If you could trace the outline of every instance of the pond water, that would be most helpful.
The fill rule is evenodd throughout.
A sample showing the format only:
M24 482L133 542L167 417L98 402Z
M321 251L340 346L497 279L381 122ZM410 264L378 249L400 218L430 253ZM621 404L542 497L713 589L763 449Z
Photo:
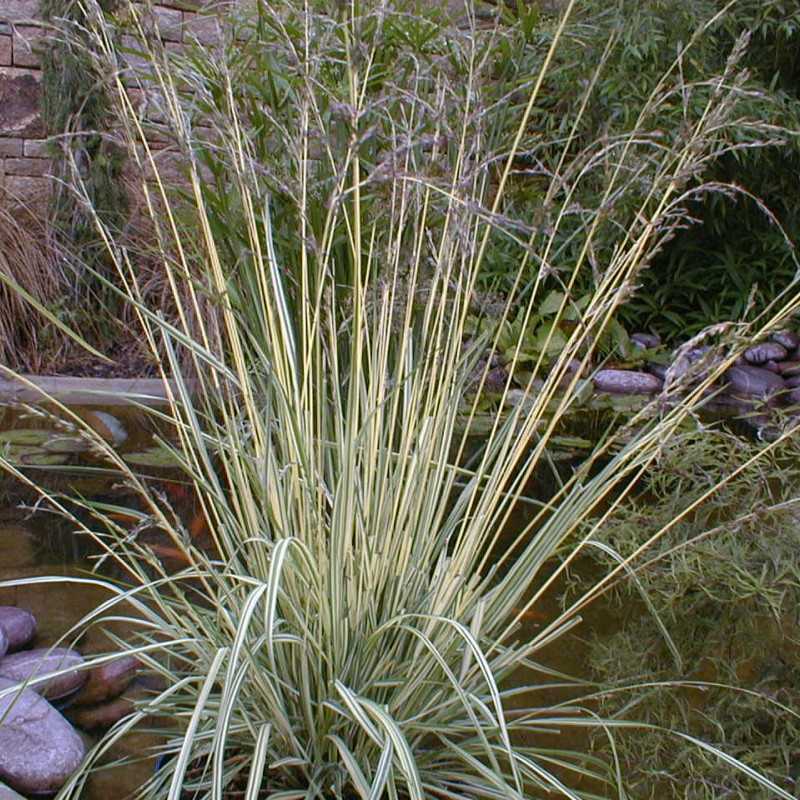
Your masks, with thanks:
M68 581L70 577L86 578L93 569L95 552L85 536L75 535L71 525L61 517L37 507L35 492L5 473L0 473L0 582L49 576L65 576L66 581L46 584L27 582L12 586L0 586L0 605L17 606L32 611L39 627L33 646L42 648L55 645L75 648L84 655L109 651L112 646L105 632L124 638L128 632L115 623L89 628L79 639L71 632L83 618L109 597L109 592L98 586ZM113 499L119 490L102 471L102 465L95 462L98 475L77 474L71 466L93 462L79 447L49 446L56 436L64 437L64 430L54 433L49 421L38 416L7 411L0 419L0 429L5 435L5 449L32 479L56 491ZM121 759L131 762L123 768L115 767L96 772L80 796L89 800L116 800L131 795L153 772L155 760L151 753L157 742L146 734L136 733L128 736L124 743L110 751L106 759L109 765ZM113 409L113 418L119 421L126 434L119 451L129 454L153 453L153 424L140 411ZM81 415L97 414L98 408L76 408ZM81 730L81 735L89 746L96 740ZM31 431L51 432L43 437L34 436ZM101 411L100 424L110 421L101 416L109 411ZM47 464L54 453L54 464Z
M66 520L40 509L34 511L36 495L8 476L3 478L0 487L0 581L55 575L84 577L93 569L95 552L85 536L76 536ZM28 609L36 616L39 626L35 647L55 645L74 647L85 655L110 649L104 631L94 627L78 639L70 632L82 619L108 597L108 593L99 587L68 582L0 587L0 605L13 605ZM109 768L95 773L82 797L91 800L128 797L152 774L155 763L151 748L158 743L144 734L134 734L108 755ZM58 464L26 464L26 472L50 488L116 502L122 490L106 476L77 474L70 467L87 461L87 455L75 449L53 450L35 436L21 436L29 444L19 445L11 434L19 459L29 451L62 454ZM549 667L577 677L586 678L591 635L614 633L622 623L600 602L589 608L583 623L537 654L538 660ZM116 410L112 412L127 434L118 451L125 454L153 453L153 423L141 413ZM524 621L518 635L522 639L535 635L544 623L558 615L559 590L551 591ZM576 727L535 739L538 746L585 749L589 736ZM0 422L0 431L13 432L48 429L47 421L8 413ZM575 689L539 689L533 698L520 696L519 705L535 703L543 706L570 699L576 694ZM528 521L530 512L520 507L509 522L508 535L498 544L501 549L509 546L517 531ZM521 672L514 678L519 684L542 683L543 675ZM115 624L105 628L125 639L127 632ZM169 473L157 467L143 470L162 478ZM543 496L552 490L552 486L535 486L536 494ZM122 767L113 765L118 759L135 760ZM97 413L96 409L75 409L82 413ZM584 563L577 570L597 569ZM88 744L94 741L90 735L82 733ZM640 613L639 609L631 608L631 613Z
M72 534L61 521L41 513L31 516L11 505L0 510L0 581L56 575L63 576L85 577L91 565L86 553L76 552ZM38 629L34 647L47 647L54 645L73 647L83 654L107 651L111 644L99 628L92 628L79 639L65 635L86 615L108 598L109 593L97 586L66 582L44 584L31 584L0 588L0 605L14 605L31 611L37 619ZM107 800L126 797L152 773L152 757L123 769L97 772L82 795L88 800ZM145 735L136 734L129 737L124 746L115 748L109 755L109 760L145 756L154 742ZM127 634L119 626L107 625L106 629L119 636ZM88 745L94 740L87 734L82 734Z

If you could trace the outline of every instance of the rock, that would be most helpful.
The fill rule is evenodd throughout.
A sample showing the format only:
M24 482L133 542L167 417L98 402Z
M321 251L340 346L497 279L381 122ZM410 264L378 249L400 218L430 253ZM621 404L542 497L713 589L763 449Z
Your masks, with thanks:
M648 373L623 370L608 369L598 371L593 378L594 384L598 391L619 394L651 394L659 392L663 385L661 380L654 375Z
M795 388L800 387L800 375L793 375L784 379L785 385L790 388Z
M496 394L502 393L505 388L508 377L507 371L502 367L494 367L487 372L483 387L484 391L489 393Z
M762 368L767 370L776 374L780 374L779 363L783 363L770 360L761 365Z
M45 134L40 107L41 79L39 70L22 69L10 67L0 67L0 129L5 137L42 138Z
M733 366L726 373L730 388L734 394L746 397L757 397L763 399L769 399L784 391L786 387L784 380L774 373L758 367L746 366Z
M0 627L0 660L4 657L8 649L8 639L4 629Z
M15 682L20 682L63 669L77 667L84 663L82 656L75 651L64 648L41 648L8 655L0 661L0 677ZM49 699L58 699L74 692L86 682L88 676L86 672L71 668L69 672L30 686L31 689Z
M759 365L771 360L776 361L781 361L787 358L788 353L786 348L782 345L776 342L766 342L748 348L743 354L744 360L750 364Z
M121 719L134 711L136 700L145 698L150 694L145 685L137 681L127 688L124 694L108 702L88 706L70 707L64 714L76 725L84 730L91 731L102 728L109 728Z
M26 800L23 797L0 781L0 800Z
M88 679L72 700L71 705L76 706L94 705L118 697L132 682L141 666L139 660L131 656L124 656L89 670Z
M35 617L29 611L13 606L0 606L0 626L4 631L8 640L8 650L13 651L17 650L29 643L36 634L37 626Z
M66 713L71 722L75 725L87 731L109 728L121 719L131 713L135 707L134 702L126 697L120 696L111 701L97 705L70 708Z
M778 370L781 375L786 376L800 375L800 361L790 360L777 363Z
M788 395L788 402L792 405L800 405L800 388L793 388Z
M44 794L56 792L80 765L85 755L85 747L81 739L69 723L41 696L29 689L23 689L0 697L0 719L4 720L0 726L0 778L18 791L28 794ZM0 691L14 687L14 682L0 678Z
M800 336L791 331L779 331L771 335L771 340L783 346L788 351L796 350L800 345Z
M577 373L579 377L582 369L580 360L573 358L568 361L558 382L558 388L562 390L566 390Z
M678 348L674 353L675 359L670 368L674 381L680 379L689 371L691 366L709 356L711 352L710 346L705 345L684 350ZM694 377L702 378L701 373Z
M636 347L640 349L653 349L658 347L662 344L659 335L641 332L637 332L632 334L630 337L631 343Z

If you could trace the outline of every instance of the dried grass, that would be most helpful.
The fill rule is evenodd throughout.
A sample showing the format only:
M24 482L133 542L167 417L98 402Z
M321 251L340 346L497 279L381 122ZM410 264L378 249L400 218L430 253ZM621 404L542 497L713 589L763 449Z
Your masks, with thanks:
M49 309L58 304L63 304L68 296L69 284L65 268L66 259L58 250L44 220L32 211L22 208L0 208L0 272L3 278L0 282L0 359L4 365L16 370L39 372L56 362L65 345L66 337L36 309L35 302ZM14 285L23 291L15 290Z

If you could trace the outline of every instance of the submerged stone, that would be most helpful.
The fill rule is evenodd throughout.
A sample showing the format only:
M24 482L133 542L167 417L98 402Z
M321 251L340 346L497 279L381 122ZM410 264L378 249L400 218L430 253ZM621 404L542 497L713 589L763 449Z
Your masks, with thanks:
M27 688L0 697L0 748L0 778L16 790L28 794L44 794L56 792L80 765L85 755L85 747L79 735L57 710L38 694ZM0 692L15 687L15 682L0 677Z
M87 672L75 669L85 662L78 652L64 648L42 648L8 655L0 661L0 677L16 683L32 680L58 670L69 669L69 671L40 683L30 685L31 689L46 698L55 699L67 696L82 686L87 680Z
M72 706L80 706L97 704L119 696L132 682L141 666L139 660L132 656L124 656L89 670L88 679L72 701Z
M29 611L13 606L0 606L0 627L5 632L8 642L8 651L15 651L29 643L36 634L37 625L35 617Z
M593 378L595 386L599 391L617 394L652 394L660 391L663 384L661 380L653 374L641 372L622 370L609 369L598 371Z

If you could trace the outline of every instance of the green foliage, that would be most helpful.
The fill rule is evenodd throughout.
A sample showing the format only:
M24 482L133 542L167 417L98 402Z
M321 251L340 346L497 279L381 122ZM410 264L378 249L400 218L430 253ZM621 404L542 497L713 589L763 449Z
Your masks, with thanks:
M594 644L593 662L597 678L610 688L602 705L604 713L653 725L654 729L621 737L616 744L634 798L769 798L775 795L722 768L719 762L688 742L678 743L667 731L676 727L718 745L792 793L798 773L800 722L800 650L798 646L800 591L800 536L797 523L800 506L797 490L800 443L795 433L770 445L751 443L720 429L689 430L668 443L658 464L601 532L601 541L625 559L652 537L658 542L629 564L636 577L623 580L614 593L614 602L627 620L618 634ZM678 779L671 767L677 760L687 768ZM651 611L641 606L640 592L646 593ZM733 476L722 488L713 489L726 474Z
M797 93L800 12L793 3L742 0L722 13L722 2L695 0L677 5L656 0L621 0L612 4L582 3L548 78L520 154L513 188L506 195L503 212L520 223L520 230L558 225L549 261L554 280L568 281L574 264L586 256L599 272L624 236L636 207L651 188L641 174L642 164L662 148L674 148L698 122L715 87L702 76L721 71L733 59L737 77L728 76L739 124L719 133L714 146L693 173L684 173L681 188L686 192L674 210L681 220L655 249L638 278L639 289L622 310L619 321L630 329L657 330L669 340L682 340L709 324L759 313L793 281L798 264L792 250L800 232L800 205L792 185L800 163L800 98ZM497 70L507 81L523 86L547 44L547 27L539 27L536 32L497 50ZM509 274L504 265L515 263L513 245L498 240L487 259L485 277L492 286L508 286ZM587 209L603 203L605 214L586 254ZM619 169L630 178L625 192L604 195L604 177ZM665 82L661 77L677 57L678 70ZM562 208L566 197L565 219L556 219L550 203ZM632 149L626 137L634 131L638 142ZM597 65L594 75L588 73L586 64ZM501 112L515 101L512 93ZM692 52L680 55L690 41Z

